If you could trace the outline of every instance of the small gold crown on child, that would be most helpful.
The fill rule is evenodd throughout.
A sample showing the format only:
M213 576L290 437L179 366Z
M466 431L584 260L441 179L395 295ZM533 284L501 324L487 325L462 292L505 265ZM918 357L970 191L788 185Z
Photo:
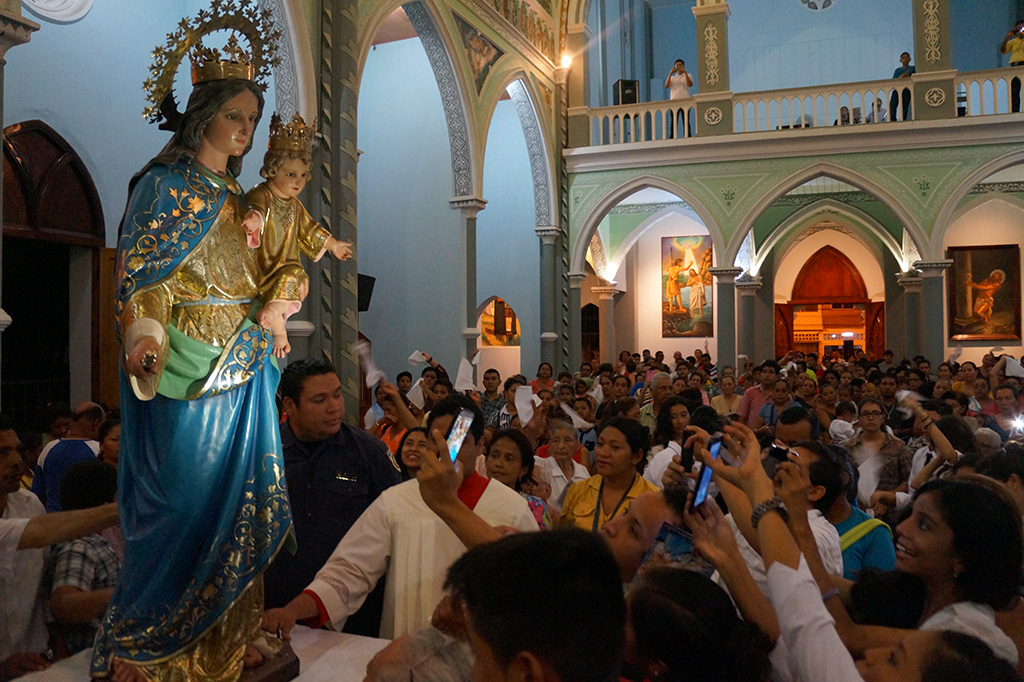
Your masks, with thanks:
M307 152L311 151L316 126L307 126L299 113L295 113L289 123L285 124L276 112L271 119L270 126L269 149L276 150Z

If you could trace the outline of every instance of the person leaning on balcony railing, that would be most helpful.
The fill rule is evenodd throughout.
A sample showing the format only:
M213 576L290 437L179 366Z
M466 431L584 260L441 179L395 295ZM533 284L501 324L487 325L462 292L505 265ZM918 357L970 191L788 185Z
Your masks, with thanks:
M693 84L692 78L685 68L685 62L681 59L677 59L665 82L665 88L669 89L669 100L677 100L688 99L690 95L689 89ZM668 136L672 138L672 127L680 121L686 121L687 131L687 136L691 135L687 114L684 108L674 113L668 127Z
M901 66L894 70L893 79L910 78L916 71L916 67L910 65L911 57L908 52L903 52L900 56L900 60ZM900 102L900 89L893 89L890 99L889 121L896 121ZM910 118L911 96L911 89L905 86L902 90L903 101L902 102L902 120L907 120Z
M1024 66L1024 19L1019 19L1014 28L1008 32L1003 41L1000 49L1003 54L1010 53L1010 67ZM1011 80L1011 112L1020 112L1021 79L1014 76Z

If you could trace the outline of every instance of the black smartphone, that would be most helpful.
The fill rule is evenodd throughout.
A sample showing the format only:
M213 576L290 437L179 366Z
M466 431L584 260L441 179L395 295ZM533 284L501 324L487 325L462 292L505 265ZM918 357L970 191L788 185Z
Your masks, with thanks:
M694 510L705 502L707 498L707 492L713 471L705 463L702 467L695 492L692 499L690 509ZM717 434L712 436L707 449L712 459L718 459L721 443L721 435Z
M788 462L790 449L785 447L780 446L774 443L772 443L768 448L766 458L775 460L777 463Z

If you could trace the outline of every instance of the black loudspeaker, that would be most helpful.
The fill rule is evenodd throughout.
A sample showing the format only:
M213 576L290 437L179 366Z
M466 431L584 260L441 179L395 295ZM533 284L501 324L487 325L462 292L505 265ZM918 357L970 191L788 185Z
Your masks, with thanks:
M843 351L844 357L851 357L854 353L854 344L853 340L848 339L843 341Z
M637 104L639 95L639 81L632 80L621 79L615 82L613 90L613 101L614 105Z
M375 283L375 278L367 275L358 274L358 285L357 295L359 312L364 312L368 311Z

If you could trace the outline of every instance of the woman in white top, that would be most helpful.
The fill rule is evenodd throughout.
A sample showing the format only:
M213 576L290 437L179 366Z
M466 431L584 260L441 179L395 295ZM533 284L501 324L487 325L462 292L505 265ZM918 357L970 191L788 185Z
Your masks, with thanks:
M688 436L686 429L690 422L690 412L685 400L677 396L669 396L663 404L657 416L657 427L654 435L657 443L651 450L652 456L643 473L643 477L660 488L663 487L662 476L675 455L683 458L683 445ZM689 455L689 461L682 462L689 472L693 463L692 455Z
M1019 518L1009 502L985 485L948 479L931 482L918 495L912 517L898 527L897 569L920 576L926 587L925 611L918 631L854 625L839 600L833 577L827 575L816 552L807 546L810 533L804 508L794 503L790 513L780 512L777 497L803 499L809 486L808 469L797 461L780 464L776 471L777 489L764 470L755 436L745 425L726 426L727 444L739 465L730 466L699 453L717 475L742 488L757 516L755 527L768 575L770 599L778 621L790 668L797 679L841 681L982 679L987 680L1020 680L1009 660L1017 661L1012 641L995 626L991 608L1004 606L1015 594L1022 549ZM715 543L725 522L715 505L703 505L700 517L688 516L687 523L695 532L695 544ZM856 664L847 649L864 657ZM737 563L734 551L730 563Z

